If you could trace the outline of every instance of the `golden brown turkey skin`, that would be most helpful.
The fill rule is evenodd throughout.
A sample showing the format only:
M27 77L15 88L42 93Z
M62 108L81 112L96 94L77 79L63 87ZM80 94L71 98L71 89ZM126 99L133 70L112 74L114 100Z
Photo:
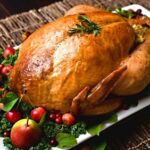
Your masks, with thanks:
M19 96L23 95L23 100L33 105L46 107L48 110L53 111L53 110L62 112L62 113L70 111L70 107L73 99L84 87L88 86L92 88L99 82L108 75L119 66L121 61L128 56L129 50L133 47L135 38L135 34L133 30L129 24L121 17L117 15L105 12L95 12L86 14L90 19L98 25L101 29L100 33L96 37L92 34L75 34L71 36L68 36L68 30L73 27L79 22L77 18L79 15L75 15L63 17L51 23L46 24L35 32L20 46L20 50L18 59L11 73L10 79L10 83L12 88Z

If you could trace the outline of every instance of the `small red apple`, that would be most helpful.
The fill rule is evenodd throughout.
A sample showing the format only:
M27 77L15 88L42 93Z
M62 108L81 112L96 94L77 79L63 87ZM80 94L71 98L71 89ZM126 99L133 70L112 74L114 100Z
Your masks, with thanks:
M6 114L6 118L9 122L13 124L14 123L21 119L21 113L15 110L10 110L12 111L8 111Z
M38 125L34 120L28 119L22 119L15 123L13 127L12 128L10 136L11 142L15 147L22 149L28 149L32 146L33 146L38 143L41 137L41 130Z
M2 54L5 59L8 55L14 55L15 51L12 47L6 47L3 52L3 54Z
M4 66L1 70L1 74L4 76L7 76L12 68L14 67L10 65L8 65Z
M46 111L43 107L38 107L34 109L33 109L30 114L31 119L32 119L39 122Z
M65 113L64 115L63 113L62 119L65 124L69 126L73 125L75 122L75 117L70 113Z

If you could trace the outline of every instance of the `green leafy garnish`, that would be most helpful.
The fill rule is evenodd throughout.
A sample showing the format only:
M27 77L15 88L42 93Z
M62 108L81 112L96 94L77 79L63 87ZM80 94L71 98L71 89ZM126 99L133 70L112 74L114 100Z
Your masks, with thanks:
M6 112L11 110L17 102L19 98L16 96L17 95L12 92L10 92L5 96L6 97L2 99L1 102L2 102L4 106L3 106L2 110Z
M22 149L16 148L11 144L11 141L9 137L5 137L7 138L4 138L3 142L4 146L5 146L10 150L20 150Z
M48 141L46 141L48 140L44 138L46 137L42 137L41 141L35 146L29 148L29 150L51 150L51 148Z
M1 112L0 117L0 136L3 136L3 132L8 131L10 131L12 127L12 124L9 122L7 120L5 116L7 115L4 113L2 114Z
M115 8L115 13L122 16L127 18L130 19L134 17L134 13L133 13L130 11L124 10L121 8L117 8L116 10Z
M68 126L64 124L58 124L52 121L45 121L42 127L45 135L46 135L47 138L55 137L57 134L61 132L70 134L77 138L77 136L78 138L80 134L85 134L86 132L86 127L85 123L81 121L77 121L74 125L70 126Z
M118 117L117 114L113 113L113 115L112 113L110 117L109 117L104 121L102 122L105 123L114 123L118 121Z
M30 113L33 108L32 106L22 101L19 101L18 110L21 112L23 112L23 117L27 117L29 113Z
M40 126L42 126L46 120L46 112L45 112L42 117L39 123L37 124Z
M95 36L97 36L100 32L100 27L98 27L98 25L89 19L87 16L83 15L79 15L78 18L78 19L80 22L80 24L76 24L76 27L71 28L68 32L68 35L71 36L76 33L79 33L84 34L82 33L93 34Z
M105 124L108 123L113 123L117 121L117 115L116 114L112 114L112 115L103 121L99 122L95 122L97 123L91 125L91 126L88 127L87 131L92 135L98 135L99 136L104 127Z
M48 142L45 138L42 138L40 142L35 146L30 147L29 150L51 150L51 148ZM9 150L23 150L19 148L15 148L11 143L11 141L9 137L5 137L7 138L4 138L3 142L5 147L6 146Z
M75 146L77 143L76 139L73 135L66 133L58 133L56 137L57 143L58 141L58 147L61 148L67 148Z
M92 127L88 128L88 132L92 135L96 135L99 136L101 131L102 131L102 130L104 126L104 124L102 123L98 124L94 124Z
M3 54L3 50L4 49L0 48L0 63L3 59L2 54Z
M86 132L86 124L82 121L80 121L76 123L70 127L70 133L76 137L77 138L78 138L80 134L85 134Z

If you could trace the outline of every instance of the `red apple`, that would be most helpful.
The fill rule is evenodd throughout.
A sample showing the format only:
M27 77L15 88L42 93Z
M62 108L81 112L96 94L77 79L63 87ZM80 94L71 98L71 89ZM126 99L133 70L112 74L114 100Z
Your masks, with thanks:
M40 121L42 117L46 111L43 107L38 107L34 109L33 109L30 114L31 119L32 119L36 121Z
M13 124L14 123L21 119L21 113L17 111L13 110L10 111L6 113L6 118L9 122Z
M8 55L14 55L15 51L12 47L6 47L3 52L3 54L2 54L5 59Z
M12 128L10 136L11 142L15 147L22 149L28 149L32 146L33 146L38 143L41 137L41 130L38 125L34 120L28 119L22 119L15 123L13 127Z
M4 76L7 76L12 68L14 66L8 65L4 66L1 70L1 74Z
M65 113L64 115L63 113L62 119L65 124L69 126L73 125L75 121L75 117L70 113Z

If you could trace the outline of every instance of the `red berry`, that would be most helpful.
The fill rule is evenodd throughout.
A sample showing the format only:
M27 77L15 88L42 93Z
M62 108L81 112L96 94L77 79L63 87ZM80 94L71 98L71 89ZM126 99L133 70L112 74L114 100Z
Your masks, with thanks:
M56 118L58 118L62 116L60 115L62 114L58 113L56 114Z
M136 11L136 15L141 15L142 14L142 10L141 9L137 9Z
M122 104L122 109L127 110L129 109L129 105L125 103Z
M10 136L10 132L8 131L4 131L3 133L3 137L9 137Z
M55 119L55 123L60 124L62 123L62 119L63 118L59 117Z
M14 123L21 119L21 113L17 111L13 110L10 111L6 113L6 118L9 122L13 124Z
M1 65L0 63L0 73L3 67L2 63Z
M54 114L50 114L49 117L53 122L56 118L56 115Z
M75 122L75 118L72 114L68 113L67 113L63 115L62 118L63 121L66 125L70 126L74 124Z
M6 47L3 52L3 54L2 54L5 59L8 55L14 55L15 51L12 47Z
M51 138L49 142L50 145L54 147L57 146L58 143L57 142L55 138Z
M42 117L46 111L43 107L38 107L34 109L33 109L30 114L31 119L32 119L36 121L40 121Z
M7 76L12 68L12 66L11 65L7 65L5 66L1 69L1 73L3 76Z

